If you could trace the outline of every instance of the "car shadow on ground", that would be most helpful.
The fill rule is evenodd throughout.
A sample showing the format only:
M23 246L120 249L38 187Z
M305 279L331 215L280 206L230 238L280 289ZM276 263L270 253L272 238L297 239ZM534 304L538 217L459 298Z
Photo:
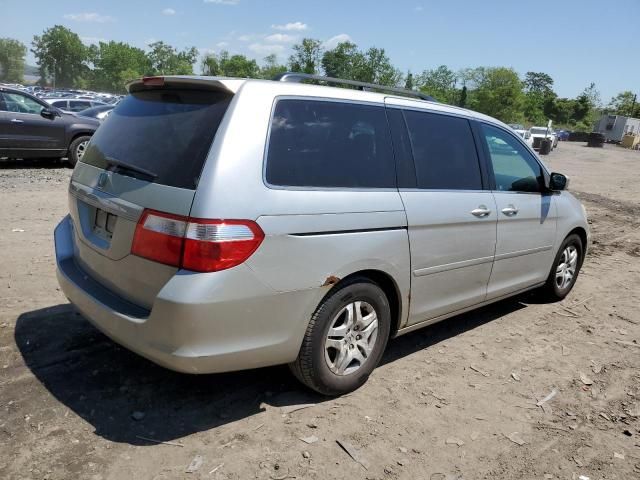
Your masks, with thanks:
M0 169L37 169L41 168L54 169L66 169L71 167L67 160L43 158L44 159L16 159L0 158Z
M55 398L94 427L95 433L108 440L135 445L152 445L150 440L170 441L258 414L267 406L281 407L300 404L324 402L327 398L313 393L298 384L285 366L222 374L192 375L176 373L160 367L117 345L93 327L68 303L20 314L16 324L15 340L27 366ZM392 362L525 307L520 297L503 301L444 321L398 338L389 343L382 363Z

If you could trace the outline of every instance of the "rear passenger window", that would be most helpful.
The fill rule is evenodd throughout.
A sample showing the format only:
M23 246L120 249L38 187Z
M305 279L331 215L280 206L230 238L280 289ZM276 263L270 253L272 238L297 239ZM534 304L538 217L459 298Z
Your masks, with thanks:
M465 119L438 114L405 110L405 115L414 157L417 182L417 187L423 189L476 190L482 190L480 166L469 122Z
M389 132L384 107L328 101L285 99L277 102L272 120L266 167L266 180L269 184L283 186L369 188L395 187L395 168Z

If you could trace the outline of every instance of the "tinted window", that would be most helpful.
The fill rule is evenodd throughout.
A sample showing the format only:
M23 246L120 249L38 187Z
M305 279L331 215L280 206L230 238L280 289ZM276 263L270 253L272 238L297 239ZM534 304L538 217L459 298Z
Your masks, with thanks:
M443 115L406 110L405 116L413 151L418 188L429 189L482 190L482 183L479 162L469 122L465 119Z
M220 92L192 90L155 89L131 93L119 103L94 135L81 161L102 168L109 168L135 177L135 169L117 168L110 160L155 174L141 177L161 184L190 189L195 188L211 144L231 98L228 94Z
M80 101L70 100L69 103L69 110L73 112L78 112L90 107L91 103L87 101Z
M68 101L66 100L61 100L52 102L51 101L51 105L61 109L66 110L68 109Z
M272 122L266 168L266 181L272 185L318 187L395 187L395 168L384 107L335 102L300 100L279 100L276 106Z
M503 130L484 124L482 127L483 135L490 155L497 191L539 192L544 180L542 167L525 147L515 138Z
M15 93L3 92L5 93L0 93L0 110L18 113L27 113L40 114L43 109L43 106L29 97Z

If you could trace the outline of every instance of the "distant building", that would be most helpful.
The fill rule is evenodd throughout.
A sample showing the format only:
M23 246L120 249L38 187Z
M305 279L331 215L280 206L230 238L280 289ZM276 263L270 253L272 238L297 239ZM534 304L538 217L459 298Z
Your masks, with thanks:
M614 142L621 142L624 135L629 134L637 135L640 134L640 119L622 116L620 115L610 115L604 114L598 121L595 126L594 131L604 134L607 141Z

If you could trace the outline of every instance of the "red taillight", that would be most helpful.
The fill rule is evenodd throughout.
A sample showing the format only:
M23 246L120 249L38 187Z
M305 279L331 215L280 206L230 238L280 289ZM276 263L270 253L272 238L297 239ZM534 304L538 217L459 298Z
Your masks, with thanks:
M164 77L154 76L150 76L152 77L143 77L142 80L143 84L147 86L163 86L164 84Z
M145 210L137 225L132 246L132 254L162 263L198 272L212 272L230 268L242 263L254 253L264 238L264 234L256 222L245 220L218 220L196 219L168 214L150 210Z

